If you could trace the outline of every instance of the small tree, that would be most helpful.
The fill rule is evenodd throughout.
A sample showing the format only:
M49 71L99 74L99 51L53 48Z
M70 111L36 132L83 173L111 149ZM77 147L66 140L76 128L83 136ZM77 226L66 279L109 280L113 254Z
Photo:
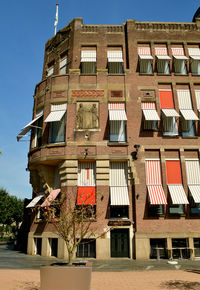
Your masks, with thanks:
M68 253L69 265L72 265L72 260L74 256L77 247L81 242L85 238L91 238L91 237L95 238L95 226L94 220L96 217L95 209L92 201L89 205L86 199L81 204L77 206L75 201L67 197L63 194L61 194L60 198L52 202L50 206L43 208L43 215L47 222L52 223L56 230L57 235L61 237L64 241L66 245ZM100 237L106 233L104 232L97 237ZM91 200L89 196L87 198Z

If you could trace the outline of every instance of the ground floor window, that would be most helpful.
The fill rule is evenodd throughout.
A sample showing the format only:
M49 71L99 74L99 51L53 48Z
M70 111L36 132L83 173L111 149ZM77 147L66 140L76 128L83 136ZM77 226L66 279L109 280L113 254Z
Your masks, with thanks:
M167 258L167 240L164 238L160 238L162 239L150 239L150 259L158 259L163 258L163 259Z
M58 247L58 239L56 238L49 238L49 242L50 256L54 256L57 257Z
M194 238L194 253L195 257L200 257L200 238Z
M182 258L180 259L184 258L186 259L190 257L190 255L188 245L188 239L184 238L173 238L172 241L172 258Z
M77 257L94 258L96 258L96 240L90 239L83 239L81 243L77 246L77 250L76 255Z
M35 255L41 255L42 247L42 238L34 238L35 249L34 252Z
M125 257L130 257L129 250L130 245L129 244L129 229L112 229L110 235L111 233L111 257L120 257L118 258Z

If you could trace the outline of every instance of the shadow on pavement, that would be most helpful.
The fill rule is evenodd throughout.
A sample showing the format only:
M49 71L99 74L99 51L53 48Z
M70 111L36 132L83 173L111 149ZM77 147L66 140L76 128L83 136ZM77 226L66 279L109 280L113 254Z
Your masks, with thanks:
M167 281L160 284L160 285L162 288L163 289L172 289L189 290L199 290L200 288L200 283L198 282L194 282L179 280L169 280L171 281Z

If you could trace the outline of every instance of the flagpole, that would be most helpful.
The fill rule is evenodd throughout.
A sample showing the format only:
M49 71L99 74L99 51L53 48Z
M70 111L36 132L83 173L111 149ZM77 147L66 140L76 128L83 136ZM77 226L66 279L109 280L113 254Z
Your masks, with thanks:
M56 12L54 24L55 29L54 34L55 36L57 32L58 16L58 8L59 4L57 2L56 7Z

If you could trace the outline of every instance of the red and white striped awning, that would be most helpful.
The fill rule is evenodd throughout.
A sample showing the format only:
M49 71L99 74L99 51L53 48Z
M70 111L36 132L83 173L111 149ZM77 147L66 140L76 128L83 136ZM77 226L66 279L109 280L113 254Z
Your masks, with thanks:
M147 185L148 192L149 194L150 204L152 205L167 204L167 202L164 191L162 185Z
M153 59L153 57L151 55L150 47L138 47L138 54L140 58L140 59L144 59L149 60Z
M155 50L155 54L158 59L169 60L170 58L167 53L167 48L161 47L156 47Z
M109 120L112 121L126 121L127 119L126 113L125 110L125 104L123 103L110 103L109 105L108 103L109 116Z
M182 184L168 184L168 187L172 201L172 204L189 204Z
M150 202L150 204L154 205L159 204L167 204L167 202L162 185L161 174L160 161L159 159L157 160L147 160L145 161L146 169L146 182L149 196Z
M183 48L171 48L172 52L172 55L175 56L184 56L184 52Z
M151 102L143 102L141 105L142 110L144 115L145 120L148 121L156 121L160 120L160 116L159 118L157 111L156 110L155 103Z
M110 186L110 205L115 206L123 206L130 205L128 191L128 187L126 186Z
M60 193L61 189L54 189L54 191L53 189L49 195L42 204L41 207L46 207L50 206L53 200L55 200L59 193Z

